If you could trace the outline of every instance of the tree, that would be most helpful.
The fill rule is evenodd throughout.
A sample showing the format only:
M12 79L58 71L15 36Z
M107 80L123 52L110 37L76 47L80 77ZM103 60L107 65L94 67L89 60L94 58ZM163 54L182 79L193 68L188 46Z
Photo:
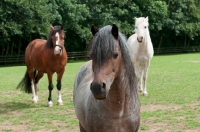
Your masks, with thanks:
M63 25L66 32L66 41L65 45L67 49L67 51L81 51L86 50L86 46L89 41L87 41L91 38L90 29L88 25L87 20L89 14L89 10L87 6L84 4L77 3L76 1L72 0L55 0L58 7L59 7L57 10L62 17L62 21L59 24ZM54 23L56 23L55 21Z
M2 55L7 54L5 55L13 54L22 54L19 52L24 52L25 48L30 41L35 38L44 38L46 37L49 30L50 23L58 16L52 15L52 8L49 7L48 0L42 0L38 1L32 0L26 1L28 0L2 0L4 1L0 1L0 32L1 36L0 40L0 44L2 51ZM14 51L18 51L18 53L17 52L13 53Z

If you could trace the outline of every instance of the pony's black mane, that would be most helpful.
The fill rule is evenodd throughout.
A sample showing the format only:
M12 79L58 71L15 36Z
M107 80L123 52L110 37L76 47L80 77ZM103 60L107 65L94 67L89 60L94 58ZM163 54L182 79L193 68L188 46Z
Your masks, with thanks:
M116 41L111 32L112 26L108 25L100 29L95 35L90 43L89 48L89 55L94 62L99 66L103 65L103 64L113 56L113 53ZM132 96L138 97L136 81L136 77L134 67L132 63L127 45L126 37L120 32L118 37L120 49L121 49L123 65L124 65L124 69L125 83L128 83L130 87L134 92L133 93L134 95Z
M49 36L47 40L46 47L49 48L53 48L53 45L51 36L55 35L56 31L57 32L64 34L65 37L65 35L64 30L60 28L62 27L60 26L54 26L54 30L51 30L49 34Z

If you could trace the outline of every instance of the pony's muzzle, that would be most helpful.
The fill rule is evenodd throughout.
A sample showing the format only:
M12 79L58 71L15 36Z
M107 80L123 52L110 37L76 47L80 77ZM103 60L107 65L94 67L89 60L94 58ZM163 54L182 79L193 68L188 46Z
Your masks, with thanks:
M61 56L62 52L62 48L64 48L60 45L55 44L57 45L55 45L54 54L56 55L60 54Z
M92 91L94 97L97 99L101 100L106 98L106 84L104 83L92 82L90 86L90 90Z
M141 36L139 37L138 35L137 40L140 44L143 40L143 37Z

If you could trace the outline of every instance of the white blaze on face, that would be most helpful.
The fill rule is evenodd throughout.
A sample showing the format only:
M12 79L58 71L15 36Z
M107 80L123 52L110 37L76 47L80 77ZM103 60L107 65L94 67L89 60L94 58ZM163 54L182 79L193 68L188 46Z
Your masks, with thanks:
M55 46L54 50L54 54L55 54L58 55L56 54L61 54L61 48L59 46ZM56 45L60 45L59 44L60 39L59 41L60 37L58 31L55 35L57 37L56 44Z

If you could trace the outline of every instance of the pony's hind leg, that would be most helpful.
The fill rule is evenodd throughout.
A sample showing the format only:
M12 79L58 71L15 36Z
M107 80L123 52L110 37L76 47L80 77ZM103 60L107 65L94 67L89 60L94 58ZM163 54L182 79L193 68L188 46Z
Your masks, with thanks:
M35 87L35 82L34 84L35 79L34 74L35 72L36 71L31 68L30 69L29 67L28 72L31 82L32 96L32 101L33 103L37 103L38 102L38 98L36 94Z
M39 80L43 77L44 73L38 72L37 76L36 74L35 76L35 80L34 84L35 88L35 94L38 101L39 99L38 98L38 94L37 94L39 89L38 88Z
M35 88L34 80L32 78L31 82L32 94L32 101L33 103L37 103L38 102L38 98Z

